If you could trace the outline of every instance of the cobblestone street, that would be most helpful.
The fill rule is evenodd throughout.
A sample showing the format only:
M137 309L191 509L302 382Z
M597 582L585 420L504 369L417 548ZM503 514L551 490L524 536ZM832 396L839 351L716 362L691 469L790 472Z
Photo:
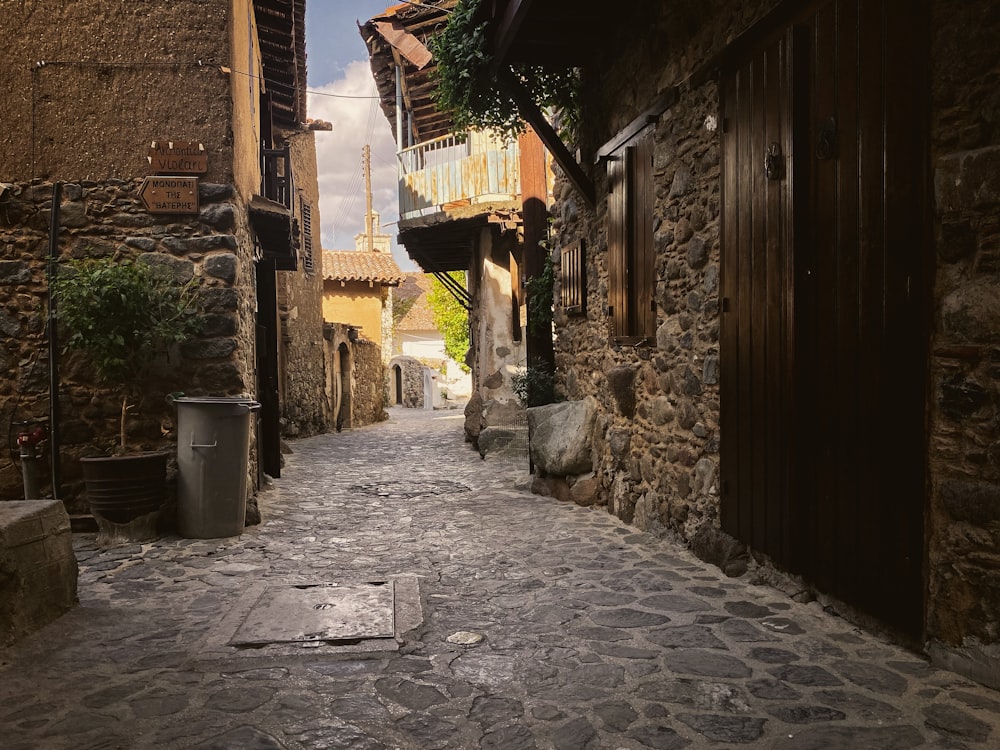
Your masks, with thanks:
M151 544L99 549L90 534L74 537L80 565L80 605L58 621L0 653L0 746L5 750L219 749L235 750L306 749L657 749L735 747L799 750L908 750L912 748L995 748L1000 746L1000 695L868 634L814 604L799 604L778 590L727 577L676 546L624 525L608 513L532 495L524 489L527 473L484 460L462 440L462 413L394 409L389 423L294 442L282 477L259 495L264 521L238 538L214 540L161 539ZM394 585L394 638L375 635L277 643L240 642L233 637L266 587L371 584Z

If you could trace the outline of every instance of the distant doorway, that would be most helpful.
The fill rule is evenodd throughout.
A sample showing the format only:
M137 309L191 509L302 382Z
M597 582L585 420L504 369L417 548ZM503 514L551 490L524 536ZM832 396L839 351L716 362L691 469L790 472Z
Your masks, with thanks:
M400 405L403 403L403 380L401 367L398 365L394 365L392 369L393 370L394 388L394 405Z
M338 432L345 428L350 428L352 424L352 391L351 387L352 373L352 360L350 350L346 343L341 343L337 349L335 387L335 424Z

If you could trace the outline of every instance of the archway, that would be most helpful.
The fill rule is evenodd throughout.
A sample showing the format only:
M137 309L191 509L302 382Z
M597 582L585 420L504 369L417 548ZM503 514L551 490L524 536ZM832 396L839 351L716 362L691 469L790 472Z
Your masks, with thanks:
M392 367L393 372L394 392L394 405L400 405L403 403L403 381L402 370L400 366L397 364Z
M336 375L334 384L335 392L334 413L337 432L344 428L352 428L352 359L350 349L346 343L341 343L337 350Z

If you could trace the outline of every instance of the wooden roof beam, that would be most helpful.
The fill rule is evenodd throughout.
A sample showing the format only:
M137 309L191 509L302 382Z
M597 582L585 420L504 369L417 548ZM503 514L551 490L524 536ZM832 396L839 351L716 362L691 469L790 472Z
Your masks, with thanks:
M525 120L530 124L574 186L586 201L590 209L596 206L596 193L593 183L573 156L532 98L530 94L516 78L508 66L498 73L498 80L501 86L512 98Z

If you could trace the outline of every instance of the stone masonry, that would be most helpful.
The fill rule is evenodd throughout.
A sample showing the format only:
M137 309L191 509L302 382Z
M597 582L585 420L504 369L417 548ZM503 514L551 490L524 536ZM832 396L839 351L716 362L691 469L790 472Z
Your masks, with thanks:
M669 3L648 14L648 33L608 34L598 77L585 79L584 116L588 128L578 146L600 197L608 192L603 169L590 167L595 150L634 119L667 87L677 85L681 98L655 121L653 226L656 258L655 304L658 323L654 346L610 347L603 309L573 318L556 309L556 360L559 395L572 400L595 398L598 408L593 468L600 485L599 500L619 518L655 532L674 533L689 541L719 525L719 418L720 238L719 90L711 66L741 34L772 11L808 5L764 0L739 4L720 1L707 4ZM1000 18L994 3L933 0L929 37L929 166L933 184L933 216L927 217L927 245L932 248L928 420L927 580L925 632L931 654L991 684L1000 684L1000 591L995 573L1000 561L1000 421L1000 295L1000 96L996 82L1000 66L995 50ZM552 213L555 248L583 239L585 245L588 299L595 309L608 303L606 200L590 213L560 174Z
M0 647L7 645L62 615L76 603L78 567L73 548L69 519L62 504L55 500L0 501Z
M137 194L141 180L113 180L64 184L60 216L60 257L71 258L111 256L128 257L160 266L182 283L197 277L204 326L199 338L167 353L154 367L126 427L131 446L149 449L171 443L175 411L164 399L169 392L234 395L253 391L253 335L254 283L249 254L238 249L251 246L241 205L230 185L203 183L200 187L200 213L186 221L166 223L143 208ZM1 357L16 376L0 382L0 405L16 419L48 414L46 313L47 307L46 259L52 192L51 183L14 184L0 206L0 284L6 288L6 303L0 316ZM71 513L85 511L74 499L81 475L75 457L100 453L115 437L122 403L116 390L95 382L90 364L79 354L69 354L61 360L61 430L64 477L68 487L67 504ZM0 471L0 489L8 498L21 495L18 467L9 465Z

